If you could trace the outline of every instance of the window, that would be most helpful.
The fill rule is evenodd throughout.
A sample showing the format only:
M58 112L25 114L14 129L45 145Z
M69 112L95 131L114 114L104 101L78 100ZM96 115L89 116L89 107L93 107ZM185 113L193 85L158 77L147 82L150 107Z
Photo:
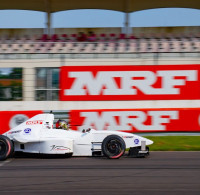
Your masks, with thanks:
M22 91L22 68L0 68L0 100L3 101L21 101L23 96Z
M37 101L54 100L59 100L59 72L60 72L59 68L36 68L36 89L35 98Z

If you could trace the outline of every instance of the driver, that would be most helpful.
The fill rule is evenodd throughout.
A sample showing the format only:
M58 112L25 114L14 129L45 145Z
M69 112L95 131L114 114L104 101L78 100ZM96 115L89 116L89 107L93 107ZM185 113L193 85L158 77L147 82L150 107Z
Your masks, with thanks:
M56 129L58 129L69 130L69 126L67 122L64 120L59 119L56 123Z

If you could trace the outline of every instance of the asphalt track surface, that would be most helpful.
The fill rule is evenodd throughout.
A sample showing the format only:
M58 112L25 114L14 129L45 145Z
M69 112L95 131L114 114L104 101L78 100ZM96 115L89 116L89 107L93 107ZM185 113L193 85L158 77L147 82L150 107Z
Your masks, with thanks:
M181 195L188 194L186 195L200 194L200 152L151 152L150 156L146 158L130 158L124 157L119 159L115 159L80 157L76 157L65 159L47 159L43 157L26 157L15 158L2 162L0 160L0 195L25 194L46 194L50 195L55 194L92 194L96 195L103 194L103 195L110 194L125 194L123 195L131 194L138 195L142 194L153 195L159 194L160 195L170 194Z

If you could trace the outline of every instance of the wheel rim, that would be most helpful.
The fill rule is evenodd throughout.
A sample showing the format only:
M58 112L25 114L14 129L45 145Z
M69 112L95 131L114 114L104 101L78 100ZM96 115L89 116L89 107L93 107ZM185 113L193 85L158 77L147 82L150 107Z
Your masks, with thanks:
M111 156L115 156L121 153L122 149L121 144L118 140L114 139L116 140L111 140L107 143L106 148L107 150Z
M5 142L1 140L0 141L0 155L4 155L7 147Z

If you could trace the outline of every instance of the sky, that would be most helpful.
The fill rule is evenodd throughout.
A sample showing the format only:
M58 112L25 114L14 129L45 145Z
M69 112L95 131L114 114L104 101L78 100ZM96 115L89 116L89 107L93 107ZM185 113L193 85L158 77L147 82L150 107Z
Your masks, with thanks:
M155 9L140 11L135 12L130 14L130 27L147 27L170 26L200 26L200 10L195 9L175 8L163 8L161 9ZM52 14L52 27L57 28L61 28L96 27L123 27L125 14L121 12L106 10L72 10L66 11L59 12ZM0 10L0 28L44 28L46 20L46 14L43 12L32 11L16 10Z
M0 74L5 75L7 75L11 73L12 72L12 68L0 68Z

